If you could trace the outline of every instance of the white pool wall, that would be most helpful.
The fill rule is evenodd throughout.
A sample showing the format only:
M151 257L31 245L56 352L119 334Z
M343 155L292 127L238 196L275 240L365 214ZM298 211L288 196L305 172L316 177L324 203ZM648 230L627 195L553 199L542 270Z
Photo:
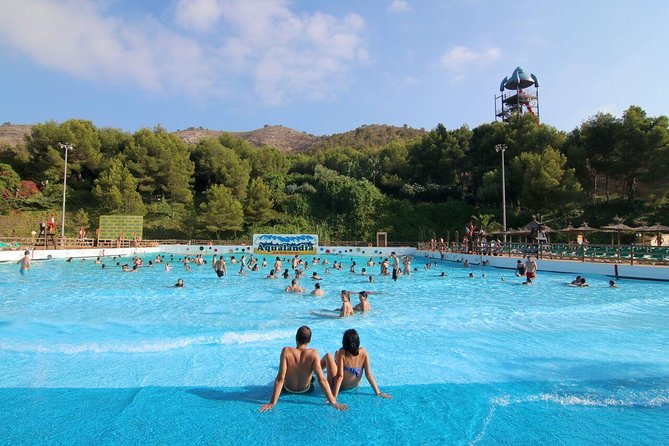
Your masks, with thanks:
M93 258L107 256L125 256L149 253L160 252L159 247L149 247L145 248L109 248L99 249L95 248L79 249L49 250L39 249L31 250L31 260L42 260L76 258ZM24 250L16 250L12 251L0 251L0 262L18 262L24 255Z
M248 245L162 245L158 247L159 251L171 254L184 255L194 255L201 254L206 257L216 254L223 254L242 255L252 253L252 246ZM374 257L381 256L388 257L393 251L398 255L414 254L417 250L412 247L389 247L385 248L369 247L341 246L318 246L318 255L323 255L328 254L346 256L361 256ZM255 257L277 257L273 254L256 254ZM292 254L280 254L282 258Z
M665 266L641 265L632 265L628 262L621 263L588 262L565 260L537 259L539 273L543 271L585 275L604 275L613 277L637 279L669 281L669 267ZM444 260L452 262L463 262L467 260L472 264L480 264L484 260L488 261L490 267L509 269L515 269L517 261L521 257L495 256L484 256L471 254L445 253ZM441 253L429 251L416 251L416 255L430 258L441 259Z

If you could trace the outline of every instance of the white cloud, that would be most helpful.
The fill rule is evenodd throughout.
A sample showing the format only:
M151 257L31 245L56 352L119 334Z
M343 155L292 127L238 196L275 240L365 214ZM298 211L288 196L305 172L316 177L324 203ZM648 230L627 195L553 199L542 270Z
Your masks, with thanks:
M209 31L220 18L222 12L220 4L217 0L191 0L187 1L180 1L176 7L176 22L184 28L191 29L201 32Z
M498 48L490 48L484 51L477 52L467 47L457 46L442 55L441 61L444 67L448 69L459 69L474 63L486 63L498 60L501 56L501 50Z
M500 59L502 53L500 49L495 47L491 47L485 50L478 52L467 47L461 46L456 46L442 55L440 60L443 67L451 72L451 82L458 82L464 79L467 73L465 71L474 67L487 65Z
M150 17L142 24L126 23L116 17L105 17L102 12L95 4L79 0L69 0L57 2L42 0L21 0L7 3L0 17L0 36L6 45L24 53L43 66L81 78L116 83L131 83L151 91L162 91L179 88L193 94L215 84L214 67L208 64L206 50L192 40L179 36Z
M255 93L268 103L279 104L296 95L304 95L314 98L324 98L332 95L332 91L342 84L345 75L354 64L367 61L367 54L362 35L365 27L364 19L354 13L341 18L319 12L296 14L290 8L290 2L283 0L258 0L251 2L243 0L216 0L218 9L210 15L220 17L220 21L204 26L196 25L195 30L212 29L217 26L226 30L226 37L221 41L219 53L226 63L227 68L238 74L246 74L251 77ZM191 17L190 8L205 0L180 0L177 9L177 23L187 23L186 17Z
M329 96L344 83L346 73L355 65L366 61L367 55L363 35L365 24L360 16L353 14L340 18L324 13L294 13L287 0L178 0L173 21L184 30L173 29L148 15L141 24L110 15L96 2L85 0L7 0L0 16L0 41L5 46L23 53L45 67L67 73L78 78L115 83L129 83L151 91L170 93L185 91L193 95L218 94L229 84L250 83L254 92L265 102L276 104L301 96L320 98Z
M409 11L411 8L410 4L405 0L393 0L390 4L388 8L388 11L396 13L400 13Z

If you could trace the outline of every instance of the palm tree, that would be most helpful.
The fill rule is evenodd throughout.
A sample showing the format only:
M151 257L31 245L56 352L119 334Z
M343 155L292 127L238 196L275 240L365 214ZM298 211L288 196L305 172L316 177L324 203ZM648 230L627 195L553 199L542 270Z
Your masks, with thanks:
M499 231L503 229L501 224L494 220L494 215L490 214L480 214L471 216L475 226L476 227L488 234L492 232Z

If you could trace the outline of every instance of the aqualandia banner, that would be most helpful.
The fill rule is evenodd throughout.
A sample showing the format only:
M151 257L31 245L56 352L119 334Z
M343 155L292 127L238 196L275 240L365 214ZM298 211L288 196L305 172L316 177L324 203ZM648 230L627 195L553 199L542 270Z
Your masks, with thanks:
M278 255L295 254L316 255L318 246L318 236L314 234L254 234L253 239L253 243L254 253L259 254L274 254Z

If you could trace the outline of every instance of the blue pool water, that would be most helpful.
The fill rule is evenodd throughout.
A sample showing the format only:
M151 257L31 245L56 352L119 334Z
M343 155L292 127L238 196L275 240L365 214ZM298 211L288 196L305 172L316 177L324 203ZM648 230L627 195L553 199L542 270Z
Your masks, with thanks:
M669 433L669 287L663 283L621 280L619 289L607 288L608 277L588 277L589 288L569 288L570 276L541 272L534 286L522 286L510 271L481 267L468 270L457 264L440 264L428 272L423 269L424 259L413 260L419 271L396 282L378 275L378 267L370 268L377 282L369 284L363 276L349 273L350 257L330 257L330 261L343 259L347 270L324 275L324 266L310 267L324 276L325 298L283 293L288 280L264 280L268 270L218 279L209 266L194 267L189 273L178 265L166 273L160 264L133 274L122 274L118 267L102 270L91 261L68 263L58 260L34 264L29 275L20 276L16 265L0 265L0 444L307 444L526 444L666 444ZM257 408L270 397L281 347L294 344L295 329L304 323L313 329L312 345L322 354L338 349L344 329L355 327L370 355L378 386L395 397L391 400L377 398L367 383L339 398L350 410L340 413L325 405L323 393L283 396L271 413L258 413ZM339 289L379 291L370 298L373 312L344 319L323 318L310 313L339 306ZM185 289L172 288L178 277L185 278ZM307 277L300 283L310 290L314 283ZM358 272L366 259L357 258Z

